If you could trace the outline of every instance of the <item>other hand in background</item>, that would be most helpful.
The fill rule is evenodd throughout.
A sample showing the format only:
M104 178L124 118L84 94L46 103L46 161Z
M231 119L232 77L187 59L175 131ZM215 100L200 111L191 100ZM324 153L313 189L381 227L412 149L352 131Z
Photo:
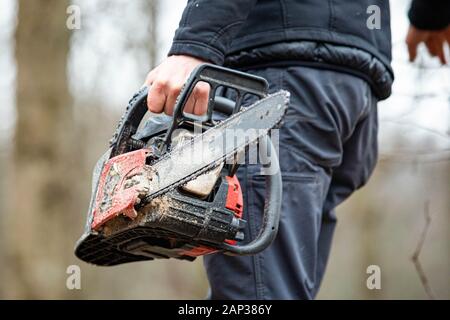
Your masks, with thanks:
M450 1L430 0L413 0L408 14L411 24L406 39L406 43L408 47L409 57L410 61L415 61L417 54L417 48L420 43L424 43L431 56L438 57L442 64L450 63L445 55L445 47L449 45L450 41Z

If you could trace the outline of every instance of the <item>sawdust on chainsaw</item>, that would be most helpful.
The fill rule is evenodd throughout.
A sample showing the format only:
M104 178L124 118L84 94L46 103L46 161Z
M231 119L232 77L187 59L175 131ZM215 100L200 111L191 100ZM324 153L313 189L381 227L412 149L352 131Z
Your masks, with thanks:
M144 207L137 211L137 215L135 219L131 219L121 214L113 218L106 223L101 231L104 236L109 236L130 228L143 224L152 216L156 217L157 219L161 219L170 209L172 201L169 197L164 195L165 196L158 197L154 199L148 204Z
M151 212L155 213L155 212L161 216L165 215L169 210L172 203L172 199L167 196L162 196L154 199L147 205L141 211L145 214L147 214Z

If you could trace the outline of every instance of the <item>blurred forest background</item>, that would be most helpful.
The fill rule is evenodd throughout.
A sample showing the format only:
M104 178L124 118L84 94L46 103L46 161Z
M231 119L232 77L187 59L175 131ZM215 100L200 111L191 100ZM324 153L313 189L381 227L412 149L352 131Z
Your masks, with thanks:
M103 152L129 97L141 86L147 72L165 56L185 2L177 0L73 0L0 0L0 298L66 298L157 299L204 298L207 292L207 283L200 259L193 263L173 261L139 263L111 268L94 267L77 260L73 254L73 247L83 229L90 192L91 171L97 159ZM379 105L380 123L380 160L371 182L338 209L339 221L328 269L318 299L393 299L450 298L450 67L438 68L438 63L423 52L417 63L409 64L403 39L409 26L406 17L409 0L391 1L394 53L394 66L396 77L393 96ZM67 290L66 285L66 267L74 264L81 266L82 290ZM378 265L381 269L381 290L368 290L366 286L368 265ZM81 8L81 29L70 30L66 27L67 7L72 4ZM418 266L411 257L419 252ZM422 236L423 248L416 250Z

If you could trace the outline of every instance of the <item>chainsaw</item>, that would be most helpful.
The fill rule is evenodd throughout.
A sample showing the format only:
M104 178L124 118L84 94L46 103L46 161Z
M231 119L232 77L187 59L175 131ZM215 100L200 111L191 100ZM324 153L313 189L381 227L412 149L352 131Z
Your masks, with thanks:
M92 192L85 231L76 244L75 255L82 260L96 265L109 266L138 261L173 258L191 261L202 255L219 252L231 255L246 255L255 254L267 248L276 236L280 217L282 189L278 159L270 137L270 130L280 125L288 106L289 93L282 90L269 96L267 80L242 72L208 64L202 64L194 70L182 89L175 104L173 116L151 114L146 121L148 88L144 87L132 97L110 142L110 148L98 161L93 171ZM243 155L249 147L256 145L260 149L259 156L267 158L274 173L266 176L266 199L261 228L255 239L244 243L245 216L242 191L236 173ZM196 116L183 112L187 101L199 81L208 83L210 87L208 106L205 116ZM246 95L256 97L257 101L249 106L243 106ZM233 101L220 95L226 90L233 91Z

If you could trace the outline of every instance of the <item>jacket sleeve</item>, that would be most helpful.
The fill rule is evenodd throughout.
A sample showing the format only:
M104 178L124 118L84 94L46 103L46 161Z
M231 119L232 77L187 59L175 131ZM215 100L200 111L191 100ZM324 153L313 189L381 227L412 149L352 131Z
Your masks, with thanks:
M446 0L413 0L410 9L408 13L409 18L412 25L419 29L426 30L438 30L446 28L450 23L450 1Z
M242 24L258 0L189 0L183 14L178 28L175 33L171 48L168 55L176 55L181 54L193 56L219 65L223 64L225 55L233 39L239 31Z

